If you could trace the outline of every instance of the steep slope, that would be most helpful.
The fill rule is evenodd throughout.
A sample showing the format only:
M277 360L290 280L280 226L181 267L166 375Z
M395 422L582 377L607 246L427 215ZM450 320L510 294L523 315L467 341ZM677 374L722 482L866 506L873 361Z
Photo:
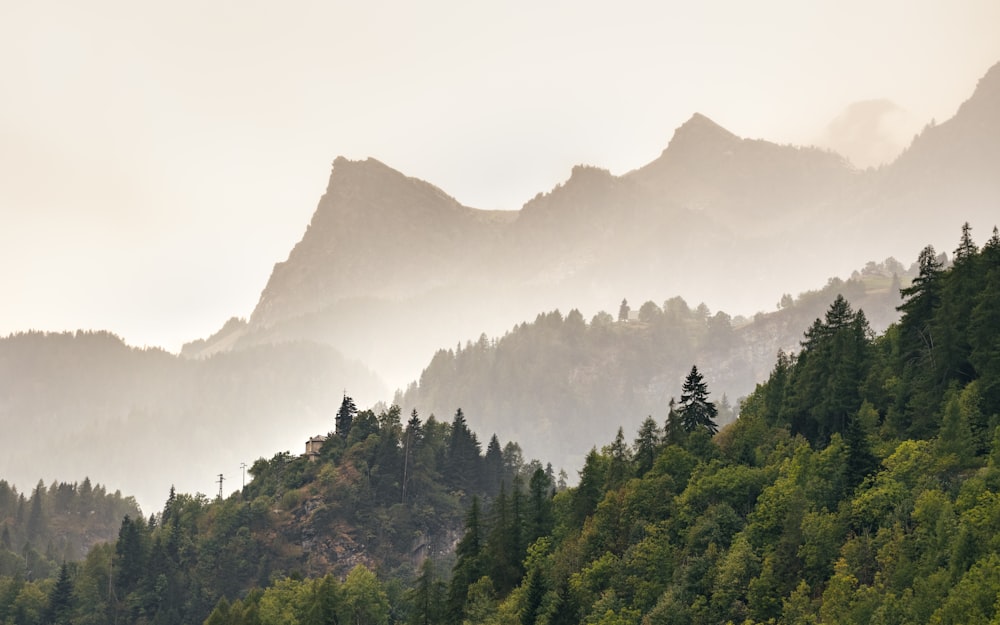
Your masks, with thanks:
M929 240L943 228L955 228L951 222L958 213L983 227L992 226L1000 212L1000 62L991 68L979 82L973 96L961 105L954 117L941 123L928 125L905 152L890 166L881 171L875 196L864 216L876 227L883 228L889 243L904 236L921 235Z
M339 300L365 297L404 299L453 282L462 266L458 260L492 245L505 215L466 208L437 188L420 180L409 178L373 159L355 162L340 157L335 160L327 189L301 241L294 247L286 261L277 264L250 319L250 329L264 329L286 318L315 312Z
M432 351L483 331L494 335L541 310L578 308L588 316L627 295L637 302L679 292L688 300L746 315L769 308L782 292L803 291L825 276L846 274L869 259L872 252L911 258L926 244L948 245L964 220L980 231L993 225L1000 195L1000 69L992 68L953 119L926 130L893 166L859 172L836 153L739 137L698 113L678 128L660 158L621 177L595 167L577 166L563 183L527 202L521 210L502 214L466 208L432 185L410 178L374 160L359 162L336 159L327 189L306 232L285 261L277 264L247 327L200 346L204 353L269 342L303 339L327 343L374 368L393 386L412 378Z

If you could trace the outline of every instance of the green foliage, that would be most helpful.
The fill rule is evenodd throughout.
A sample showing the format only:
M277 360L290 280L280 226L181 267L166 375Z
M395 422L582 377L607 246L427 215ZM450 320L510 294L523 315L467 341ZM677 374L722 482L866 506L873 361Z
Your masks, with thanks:
M681 426L685 432L689 433L703 429L714 435L719 430L715 422L718 412L714 403L708 401L709 392L702 376L696 366L692 366L691 370L684 381L680 403L678 410Z
M741 417L715 434L704 380L694 367L662 433L653 418L642 423L632 440L623 427L607 446L587 453L577 486L557 493L552 469L523 459L519 444L490 439L485 456L460 410L450 424L413 414L404 427L397 408L356 413L348 434L313 462L283 454L255 463L245 493L218 501L172 493L159 517L125 516L115 545L95 546L81 564L65 566L49 580L0 575L0 622L245 623L577 624L842 623L991 623L1000 619L1000 433L993 354L1000 325L986 326L992 286L999 240L977 250L965 229L953 268L946 269L929 248L921 257L921 274L907 290L902 322L877 339L871 336L865 315L839 296L806 332L799 355L780 355L769 379L740 403ZM31 517L42 527L53 518L44 496L59 502L58 489L36 488L31 499L5 491L0 482L0 504L14 511L26 538ZM652 325L691 314L725 334L726 319L668 302L662 310L644 305L640 323ZM465 529L456 547L451 573L438 575L434 563L460 526L464 513ZM25 544L23 562L37 562L44 545ZM382 580L366 566L337 567L352 558L377 564ZM5 544L22 540L7 520ZM564 326L562 317L541 319L553 331ZM585 325L577 318L566 332L579 333ZM32 515L34 497L43 503Z
M524 608L529 603L573 606L567 622L720 623L944 623L995 622L1000 550L1000 479L996 407L986 389L997 388L991 360L981 345L994 345L1000 326L957 321L956 316L993 315L978 303L994 296L986 280L985 255L972 245L966 228L954 268L946 270L931 249L921 255L921 273L905 293L903 321L876 340L864 316L840 296L807 331L799 355L780 355L769 379L741 403L741 419L713 437L684 414L690 398L671 408L663 436L651 419L643 423L630 449L621 430L612 443L587 455L578 484L559 507L541 575L527 568L518 586L499 598L498 618L484 617L470 623L502 622L513 613L524 623L557 615ZM639 322L657 323L657 313L648 305ZM699 395L698 383L688 383L692 396Z
M27 498L7 482L0 479L0 576L22 575L29 579L42 578L57 574L60 563L79 560L97 543L114 538L124 515L139 516L140 512L132 497L123 497L120 492L108 493L104 486L92 484L88 477L79 483L53 482L47 488L41 480Z
M885 262L853 280L832 280L822 289L802 294L779 310L747 319L688 305L680 296L661 303L644 302L637 318L627 322L627 312L616 323L614 314L597 313L588 324L575 309L564 316L558 310L539 314L533 322L519 324L495 339L481 338L435 354L416 382L395 398L405 412L413 408L442 415L461 406L469 411L470 425L478 432L495 431L516 439L533 455L543 456L557 466L578 467L579 457L597 441L612 440L619 425L632 434L647 415L662 425L667 415L665 397L680 396L681 386L694 361L709 380L717 406L716 425L725 425L735 417L722 398L736 399L750 393L775 352L799 339L802 331L839 293L856 306L863 306L873 326L881 331L897 318L898 291L889 290L890 277L897 272L905 284L912 277L895 261ZM573 427L563 425L570 418Z

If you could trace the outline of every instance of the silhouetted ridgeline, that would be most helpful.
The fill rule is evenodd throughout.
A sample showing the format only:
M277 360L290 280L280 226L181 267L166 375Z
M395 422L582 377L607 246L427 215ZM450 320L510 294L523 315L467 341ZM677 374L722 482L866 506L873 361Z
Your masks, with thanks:
M875 330L883 330L898 317L899 285L917 273L915 264L908 270L893 259L871 264L847 281L832 278L823 289L783 298L775 312L756 314L753 319L733 318L721 311L713 314L703 304L693 309L679 296L666 301L662 306L652 301L630 307L631 315L600 313L587 322L575 308L564 316L557 311L539 315L533 323L521 323L497 340L484 336L453 349L439 350L416 382L394 398L405 412L415 408L425 413L446 414L451 406L462 406L476 431L495 431L503 437L521 441L528 453L573 471L581 467L584 453L594 442L611 438L619 425L635 429L646 415L665 420L670 397L679 397L681 384L692 363L701 363L712 384L714 400L722 402L722 423L732 420L737 400L750 392L759 380L765 379L779 350L799 351L802 328L821 315L830 301L840 293L866 312Z
M598 311L625 296L635 304L675 294L736 315L768 310L780 293L805 291L827 276L842 275L870 259L873 252L909 259L929 240L943 246L958 224L952 207L973 224L992 225L1000 199L1000 64L990 69L952 119L927 127L897 161L878 169L858 170L833 152L738 137L699 113L677 128L660 158L621 176L596 167L576 166L566 181L526 202L520 211L494 212L465 207L433 185L407 176L375 160L335 159L327 188L306 231L284 261L277 263L248 323L188 348L189 353L209 354L264 343L302 339L330 344L347 356L362 361L395 388L413 379L433 351L484 332L493 337L542 311Z
M0 420L4 425L4 436L0 440L0 474L24 490L42 478L48 480L85 471L94 478L136 496L143 505L161 501L171 484L192 491L212 491L213 477L223 472L229 480L239 479L239 465L271 451L275 445L298 449L306 436L320 429L339 403L344 388L356 389L356 396L372 402L385 394L375 376L357 364L345 360L329 347L303 343L267 345L197 360L174 356L162 350L129 348L119 337L105 332L50 333L28 332L0 338Z

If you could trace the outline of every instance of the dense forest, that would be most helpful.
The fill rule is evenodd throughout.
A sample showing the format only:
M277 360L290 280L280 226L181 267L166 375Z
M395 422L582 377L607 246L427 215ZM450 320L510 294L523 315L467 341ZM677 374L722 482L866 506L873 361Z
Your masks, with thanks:
M57 569L60 562L81 559L95 544L110 540L116 535L123 515L138 515L139 510L133 498L124 496L118 491L109 494L103 485L91 483L89 477L78 483L52 482L48 487L41 480L27 497L4 480L0 481L0 575L21 575L40 578L48 577Z
M300 580L320 576L373 579L372 569L395 581L394 605L403 606L401 588L423 561L448 561L462 532L464 511L474 500L494 501L509 484L544 483L544 500L551 498L557 476L536 461L526 462L517 443L502 444L494 435L484 446L468 427L460 409L449 423L411 413L404 423L397 406L379 410L359 410L347 395L329 426L333 430L315 454L296 456L283 452L248 466L249 483L225 499L169 492L162 511L144 518L135 507L119 511L108 539L117 531L117 542L95 546L81 562L75 562L85 551L61 553L43 572L26 577L23 566L0 571L0 623L186 623L202 621L220 600L231 601L285 578ZM29 534L18 526L11 543L30 551ZM31 510L34 499L21 503L21 510ZM31 528L32 513L23 512Z
M445 415L462 405L474 430L497 433L503 438L519 441L530 456L541 456L561 467L581 467L585 452L594 442L611 439L619 426L636 429L647 415L661 420L667 417L667 398L677 394L691 363L696 362L713 382L722 424L733 420L738 399L750 393L757 382L767 377L778 351L796 349L803 330L840 293L856 308L863 308L873 329L883 331L898 318L899 290L917 275L917 263L908 268L891 257L882 262L870 262L846 280L831 278L823 289L782 296L772 312L760 312L752 318L733 317L723 311L711 312L705 304L691 306L681 297L630 305L626 298L612 314L601 311L588 321L575 309L564 315L557 311L541 314L532 322L520 323L502 337L490 340L484 333L477 341L438 351L416 381L393 399L406 412L413 409ZM567 416L572 414L572 427L567 427Z
M719 429L711 377L696 365L681 375L681 392L663 422L646 418L632 439L623 429L603 449L591 449L575 487L567 488L541 463L524 463L518 445L491 438L484 450L459 409L449 424L411 413L406 423L398 407L360 411L345 396L330 435L313 457L282 454L253 464L247 487L223 500L170 493L162 513L123 520L116 543L94 547L81 563L68 562L49 579L0 578L0 619L13 623L342 623L547 624L856 623L990 623L1000 616L1000 270L1000 236L996 231L980 251L967 227L947 269L931 247L921 252L917 277L903 290L900 321L876 337L864 312L839 294L805 330L796 353L779 353L770 376L741 402L739 419Z

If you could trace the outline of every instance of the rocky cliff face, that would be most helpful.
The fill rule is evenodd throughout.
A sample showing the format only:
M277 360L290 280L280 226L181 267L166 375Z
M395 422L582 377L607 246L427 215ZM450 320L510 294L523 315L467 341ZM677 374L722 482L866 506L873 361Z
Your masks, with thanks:
M436 187L417 179L407 177L374 159L353 162L341 157L335 160L327 189L301 241L294 247L286 261L277 264L250 319L251 330L265 328L285 319L319 311L339 300L366 297L404 299L454 281L462 265L456 261L472 253L481 254L494 244L502 216L465 207Z

